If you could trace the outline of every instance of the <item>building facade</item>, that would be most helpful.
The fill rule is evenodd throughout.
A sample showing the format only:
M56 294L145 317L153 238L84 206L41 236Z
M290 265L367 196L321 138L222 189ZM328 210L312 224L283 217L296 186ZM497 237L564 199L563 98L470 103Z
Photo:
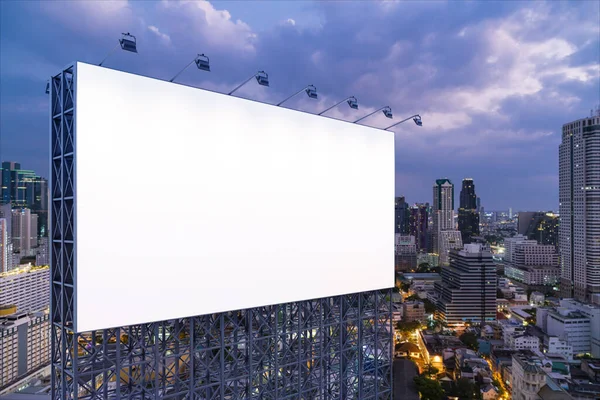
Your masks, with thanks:
M439 233L439 265L444 266L449 264L450 257L449 252L454 249L463 249L462 235L460 231L454 230L446 230Z
M50 270L48 266L42 267L28 267L12 270L6 273L0 274L0 305L16 305L18 313L29 312L34 312L48 309L50 300Z
M560 216L559 239L561 258L561 296L567 298L574 297L579 300L590 301L593 294L600 293L600 107L593 116L577 120L563 125L562 130L562 142L559 146L559 212Z
M425 312L424 303L419 301L409 301L403 303L403 320L407 322L419 321L424 322L425 320Z
M512 357L512 398L515 400L539 400L538 392L546 383L546 374L539 365L529 359L525 354L515 353Z
M410 219L409 234L415 237L417 252L428 252L428 230L429 226L428 219L429 219L428 208L427 204L416 204L412 207L410 207Z
M539 244L550 245L558 247L559 227L559 217L557 214L550 212L519 212L518 217L518 233L532 240L536 240Z
M408 203L405 201L405 197L401 196L395 198L395 234L404 234L404 235L409 233L409 223L410 215Z
M436 317L451 326L463 326L469 323L478 324L496 320L496 270L491 251L479 244L466 244L462 250L450 250L450 266L442 268L442 282L436 282L436 290L440 295L437 306L438 312Z
M411 235L405 235L395 234L395 267L396 271L412 271L416 269L417 265L417 252L416 248L415 237Z
M10 385L22 377L41 367L48 365L50 361L50 329L48 313L36 313L34 314L16 314L6 317L0 317L0 359L2 367L0 371L0 388Z
M460 198L458 214L458 230L461 232L463 244L471 243L471 237L479 235L479 218L477 202L477 197L475 193L475 185L473 179L469 178L465 178L462 182L462 186L460 194Z
M440 232L447 230L454 230L454 186L449 179L438 179L433 187L433 205L432 214L433 225L432 229L433 249L434 253L440 253Z
M33 250L37 245L38 235L37 237L38 227L38 215L31 213L30 209L25 208L21 209L14 209L12 212L12 233L13 251L20 253L21 257L25 257L35 255L35 251Z

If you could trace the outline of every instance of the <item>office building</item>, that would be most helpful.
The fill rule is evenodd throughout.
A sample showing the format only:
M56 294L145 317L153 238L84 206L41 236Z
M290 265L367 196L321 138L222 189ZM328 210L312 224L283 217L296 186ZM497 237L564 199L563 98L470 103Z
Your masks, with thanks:
M424 204L416 204L410 208L409 234L415 237L415 240L417 252L428 252L428 228L429 226L428 221L429 217L428 212L428 205Z
M561 297L569 298L573 297L579 300L589 302L593 294L600 293L600 207L599 203L600 193L600 106L593 116L576 120L562 126L562 142L559 146L559 212L560 216L559 241L561 260Z
M448 230L454 230L454 186L449 179L438 179L433 187L433 209L432 213L433 227L432 231L433 247L433 252L438 253L441 251L440 241L441 237L440 232Z
M38 246L36 250L36 260L35 264L38 266L42 266L49 265L50 261L49 256L49 242L48 237L40 237Z
M6 218L0 218L0 273L7 272L9 268L9 264L12 264L12 249L9 250L9 243L8 224ZM11 262L8 261L10 256Z
M414 271L417 266L417 253L415 241L415 237L411 235L407 235L395 234L395 267L396 271Z
M409 233L409 222L410 216L408 203L405 201L405 197L395 197L395 233L398 234L404 234L404 235Z
M535 240L540 244L558 246L559 226L559 215L549 212L519 212L518 217L518 234L526 237L531 240Z
M496 270L491 251L487 248L479 244L466 244L462 250L455 249L450 251L450 266L442 268L442 282L436 282L436 290L440 295L438 303L438 313L437 317L445 322L450 326L464 326L467 322L479 324L483 322L496 320Z
M450 250L455 249L459 249L463 248L462 237L461 232L456 230L447 230L439 232L439 265L441 266L448 265L449 261L449 254Z
M475 192L475 187L473 179L467 178L462 180L462 188L460 194L460 200L458 214L458 230L461 232L463 244L471 243L471 237L479 235L479 217L477 203L477 198Z
M537 241L528 239L522 235L516 235L516 236L504 239L504 244L505 250L504 257L504 261L513 264L515 263L514 256L514 251L517 246L526 245L536 245Z
M19 252L21 257L26 257L35 255L35 251L31 250L37 247L38 238L37 234L38 216L32 213L30 209L25 208L23 209L14 209L12 212L12 232L13 252Z
M0 359L1 363L0 374L0 388L11 384L34 370L49 364L50 360L50 331L49 314L43 312L31 314L16 314L0 317Z
M579 312L590 320L590 338L591 354L596 358L600 358L600 306L595 304L587 304L579 302L573 299L560 299L560 306Z
M17 306L17 312L33 312L47 309L49 307L50 295L50 270L48 266L42 267L28 267L16 269L0 274L0 305L13 305Z

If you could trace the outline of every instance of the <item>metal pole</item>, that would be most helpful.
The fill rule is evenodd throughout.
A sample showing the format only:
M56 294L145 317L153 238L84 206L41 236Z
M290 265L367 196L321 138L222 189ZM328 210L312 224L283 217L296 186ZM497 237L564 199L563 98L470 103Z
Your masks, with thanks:
M256 73L253 75L238 86L230 92L229 91L228 95L231 95L236 91L243 86L253 78L257 76L259 74L257 73Z
M346 101L353 97L354 96L351 96L337 103L330 107L318 114L316 115L321 115L330 110L341 104Z
M172 82L183 72L197 59L199 55L196 57L180 71L168 82Z
M313 85L307 85L307 86L295 93L290 96L279 103L276 105L279 106L288 100L297 95L311 86Z
M404 122L406 122L406 121L416 117L420 117L420 115L418 114L414 115L413 115L399 122L395 123L388 127L383 130L387 130Z
M376 113L388 107L389 106L385 106L378 109L371 113L363 117L362 117L352 123L356 123Z
M117 43L117 44L107 55L99 64L99 66L103 66L102 65L111 54L112 56L112 54L120 44L121 43Z

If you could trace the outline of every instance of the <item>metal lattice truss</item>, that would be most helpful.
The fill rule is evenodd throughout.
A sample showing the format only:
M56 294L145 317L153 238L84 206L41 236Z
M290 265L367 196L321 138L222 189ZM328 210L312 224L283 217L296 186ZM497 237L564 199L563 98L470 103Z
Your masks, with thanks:
M391 365L392 351L391 290L374 291L145 324L83 333L73 332L74 317L75 236L74 143L75 65L71 65L51 79L51 183L52 291L51 298L53 399L196 399L200 400L225 399L319 399L392 399Z

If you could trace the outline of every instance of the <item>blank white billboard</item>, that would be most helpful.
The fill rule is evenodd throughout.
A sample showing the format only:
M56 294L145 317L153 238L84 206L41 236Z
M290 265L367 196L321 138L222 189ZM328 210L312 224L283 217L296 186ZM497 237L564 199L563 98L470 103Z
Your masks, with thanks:
M76 71L76 330L80 332L387 288L394 286L394 133L190 87L77 62Z

